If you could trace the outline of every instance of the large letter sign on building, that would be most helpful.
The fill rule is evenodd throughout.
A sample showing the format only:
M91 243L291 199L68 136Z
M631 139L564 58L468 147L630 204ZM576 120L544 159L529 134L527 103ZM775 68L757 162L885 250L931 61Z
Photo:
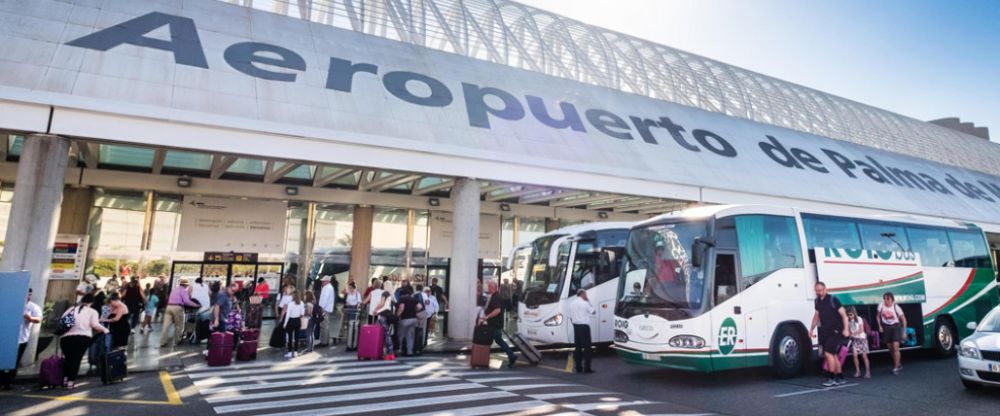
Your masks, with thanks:
M359 164L357 155L321 150L321 144L365 146L369 163L394 163L375 156L382 148L462 159L463 164L435 164L424 167L427 173L516 181L517 165L560 173L537 178L539 184L605 191L720 201L728 191L991 222L1000 218L1000 177L613 90L209 0L183 1L184 7L153 2L129 2L114 13L79 2L37 1L37 7L0 6L0 17L12 22L30 18L33 34L12 31L4 42L9 56L30 56L20 62L0 61L0 99L55 106L52 133L149 143L163 140L164 135L126 135L102 123L83 123L62 115L64 109L80 109L105 114L256 132L275 136L273 148L248 147L234 140L190 139L182 147L330 163ZM470 175L469 166L483 166L482 171ZM595 184L594 174L610 179ZM488 169L500 163L512 169Z

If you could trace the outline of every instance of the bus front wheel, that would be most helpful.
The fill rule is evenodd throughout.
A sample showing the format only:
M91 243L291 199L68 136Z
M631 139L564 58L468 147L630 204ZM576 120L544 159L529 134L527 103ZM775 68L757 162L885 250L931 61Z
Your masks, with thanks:
M948 358L954 356L956 352L956 341L957 333L954 326L949 318L945 317L941 317L935 320L933 341L934 349L938 356L944 358Z
M784 325L779 328L773 339L770 354L770 359L774 375L778 378L789 378L799 374L806 360L807 354L810 350L810 346L808 342L804 342L801 334L796 329L789 325Z

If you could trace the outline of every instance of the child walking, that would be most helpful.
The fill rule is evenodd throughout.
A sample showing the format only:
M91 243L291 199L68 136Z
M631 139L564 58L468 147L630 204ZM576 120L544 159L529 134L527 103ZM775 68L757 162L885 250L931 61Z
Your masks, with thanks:
M855 370L854 378L860 378L859 354L861 356L865 367L865 378L870 380L870 364L868 356L869 348L867 338L868 326L865 320L857 314L856 308L850 305L847 309L848 322L851 341Z

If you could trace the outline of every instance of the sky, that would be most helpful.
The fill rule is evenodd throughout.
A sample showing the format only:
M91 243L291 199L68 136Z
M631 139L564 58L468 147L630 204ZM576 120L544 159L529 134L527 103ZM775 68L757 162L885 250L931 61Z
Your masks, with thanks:
M517 0L523 3L591 24L642 38L922 120L955 116L989 128L993 142L1000 142L1000 1L854 0L822 1L808 0Z

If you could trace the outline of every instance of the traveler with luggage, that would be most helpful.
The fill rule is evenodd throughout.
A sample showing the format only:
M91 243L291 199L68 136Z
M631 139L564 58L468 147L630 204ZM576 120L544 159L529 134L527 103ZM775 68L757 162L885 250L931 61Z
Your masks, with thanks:
M307 322L304 329L306 337L306 344L304 350L305 353L313 352L314 344L314 330L317 324L314 313L320 310L316 303L315 296L312 291L306 291L303 300L305 307L305 315L301 318Z
M577 373L594 373L591 367L592 353L591 347L592 341L592 337L590 323L590 319L597 312L591 304L584 289L578 289L576 298L570 304L570 318L574 333L574 350L573 354L574 370Z
M378 310L381 303L383 288L382 290L383 284L379 279L373 279L371 287L368 288L371 290L362 303L368 306L368 323L373 324L377 322L378 318Z
M402 286L400 293L400 298L396 310L396 314L399 319L398 331L400 342L405 344L404 356L409 356L413 355L414 349L414 341L415 329L417 325L417 313L423 309L423 304L413 295L411 286Z
M139 324L142 311L146 302L145 296L143 295L139 280L137 276L133 276L130 281L123 289L121 299L131 313L128 319L130 331L134 329Z
M358 320L358 313L362 300L361 293L357 290L355 282L352 280L347 282L347 287L344 292L344 305L342 319L344 323L343 327L346 327L350 321Z
M94 330L100 333L109 333L109 330L100 324L98 313L89 307L93 301L93 294L87 294L82 297L78 305L69 309L63 314L56 332L61 332L60 345L64 355L62 368L63 376L63 386L68 389L73 389L79 372L81 361L91 344Z
M479 320L479 325L486 325L491 331L493 335L493 341L505 352L508 357L508 368L513 368L517 359L513 351L503 338L502 300L498 292L498 286L496 282L491 280L487 286L488 296L484 304L483 315Z
M384 350L383 356L385 360L395 360L394 345L390 333L392 326L398 322L398 317L393 313L392 306L392 295L390 291L381 290L379 294L379 299L376 306L374 316L376 316L377 322L382 328L384 341L383 340ZM376 291L371 292L374 295Z
M814 286L816 297L814 301L814 307L815 311L810 328L810 336L816 335L817 324L819 328L818 340L823 352L826 368L827 381L822 384L826 387L830 387L847 383L843 379L841 362L839 356L841 348L849 338L850 334L847 315L845 310L838 299L834 296L827 293L826 284L818 281Z
M212 320L210 330L214 332L222 332L227 331L226 326L226 321L233 307L233 300L235 292L238 290L238 284L232 283L223 290L220 290L216 295L214 303L212 307Z
M289 300L287 304L283 309L280 321L284 329L286 341L286 351L285 358L294 358L297 354L297 331L301 329L302 317L306 314L305 305L302 301L298 292L293 290L286 296Z
M173 342L178 345L182 340L182 334L185 321L184 312L184 307L197 308L201 306L192 300L188 289L189 283L188 278L181 278L177 286L172 289L168 298L167 304L161 329L160 348L166 347L171 340L167 331L170 326L173 325Z
M859 354L865 364L865 378L870 380L870 364L868 356L869 350L867 335L869 328L867 323L862 317L858 316L857 309L853 306L847 307L848 322L854 363L856 371L853 378L860 378Z
M423 294L424 312L427 316L427 318L424 322L425 328L424 344L426 345L427 340L434 331L437 314L439 310L439 305L436 297L433 295L430 287L425 287L423 290Z
M330 344L330 333L335 330L330 327L334 324L333 314L335 309L336 294L334 288L330 283L332 279L331 276L323 276L321 280L322 284L319 299L316 305L323 311L325 324L320 327L320 342L315 347L328 347Z
M900 343L904 337L904 332L907 327L907 320L905 315L897 304L895 304L894 295L892 292L886 292L883 296L883 303L880 303L877 310L879 316L878 321L879 332L882 333L882 339L888 348L893 361L894 366L891 374L898 375L902 368L901 364Z
M110 314L104 322L107 324L112 336L112 348L124 347L128 345L128 341L131 330L129 319L129 308L122 301L118 292L115 292L110 295L108 303Z

